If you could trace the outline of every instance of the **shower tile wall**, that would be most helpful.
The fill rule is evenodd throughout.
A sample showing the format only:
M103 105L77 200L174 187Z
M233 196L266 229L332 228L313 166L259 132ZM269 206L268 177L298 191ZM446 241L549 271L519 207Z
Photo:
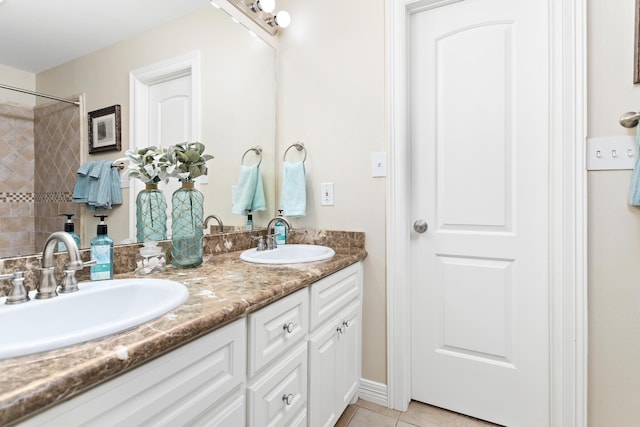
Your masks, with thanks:
M76 172L80 164L80 115L78 106L66 103L54 103L35 107L34 112L35 180L34 184L35 200L35 248L40 251L48 235L52 232L62 230L65 218L58 215L66 213L73 213L76 229L79 229L80 205L72 202L73 189L76 181Z
M34 132L34 114L32 108L8 103L0 103L0 257L9 256L15 254L29 254L34 252Z

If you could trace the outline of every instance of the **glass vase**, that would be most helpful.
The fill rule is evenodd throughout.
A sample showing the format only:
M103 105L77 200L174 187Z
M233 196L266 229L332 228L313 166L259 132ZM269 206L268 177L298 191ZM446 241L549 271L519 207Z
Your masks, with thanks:
M172 194L172 247L171 251L172 259L172 265L177 268L184 268L195 267L201 264L203 260L203 250L202 246L203 230L203 196L201 192L194 188L194 184L193 180L180 180L183 186Z
M156 184L147 183L144 190L139 192L136 199L136 236L137 242L143 243L147 241L158 241L167 239L167 230L166 226L167 214L167 206L164 195L158 188Z

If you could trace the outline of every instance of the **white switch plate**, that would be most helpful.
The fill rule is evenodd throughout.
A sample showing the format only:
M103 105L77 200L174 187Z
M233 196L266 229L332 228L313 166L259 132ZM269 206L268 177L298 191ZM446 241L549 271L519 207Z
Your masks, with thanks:
M587 170L616 170L633 169L638 154L634 136L623 136L619 137L587 138L586 164Z
M386 152L372 152L372 177L385 177L387 174L387 167Z
M325 206L329 206L334 205L334 187L333 183L321 183L321 205Z

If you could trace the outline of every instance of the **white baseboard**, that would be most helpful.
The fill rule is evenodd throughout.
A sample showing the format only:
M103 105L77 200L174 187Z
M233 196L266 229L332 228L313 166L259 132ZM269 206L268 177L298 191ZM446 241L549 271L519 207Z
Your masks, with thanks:
M360 383L359 394L359 398L388 408L388 398L387 385L369 380L361 379Z

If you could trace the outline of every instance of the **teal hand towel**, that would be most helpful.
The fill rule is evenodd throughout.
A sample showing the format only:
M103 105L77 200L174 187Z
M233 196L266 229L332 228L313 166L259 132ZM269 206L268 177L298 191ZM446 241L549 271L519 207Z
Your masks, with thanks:
M636 155L636 159L632 175L628 199L628 203L633 206L640 206L640 156ZM640 125L636 129L636 137L637 153L640 153L640 133Z
M74 202L79 203L87 203L88 197L89 175L95 165L95 162L91 161L85 163L81 165L77 171L77 179L76 183L74 187L73 196Z
M88 210L111 209L113 205L122 204L122 196L120 188L120 177L117 168L113 168L110 160L96 162L88 174L87 198L86 201Z
M298 217L306 215L306 175L303 161L293 163L284 161L283 170L282 189L280 203L280 209L282 209L287 217Z
M241 165L241 168L238 183L235 192L232 207L232 213L242 215L246 215L248 211L258 211L266 209L266 204L260 171L258 165L250 165L252 166Z

